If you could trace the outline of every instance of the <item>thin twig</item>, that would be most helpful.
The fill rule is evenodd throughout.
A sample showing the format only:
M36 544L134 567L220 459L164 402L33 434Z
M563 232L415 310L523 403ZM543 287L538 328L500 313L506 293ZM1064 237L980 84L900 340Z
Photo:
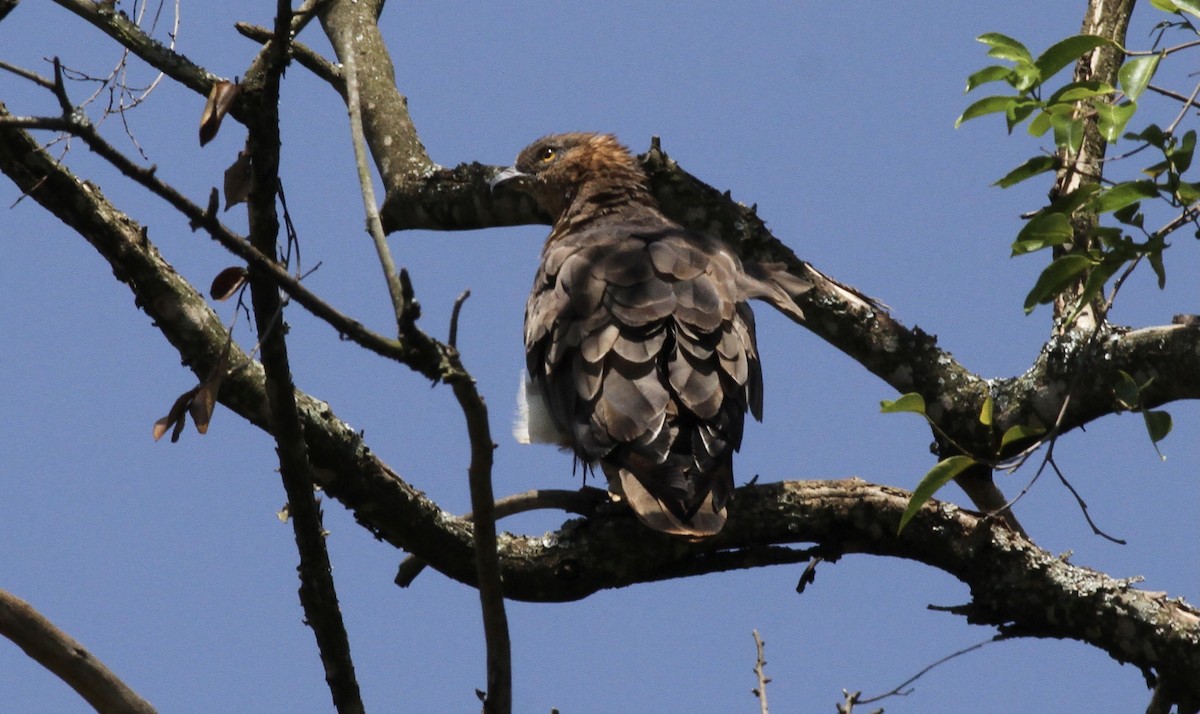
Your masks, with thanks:
M953 659L981 648L991 643L1005 638L1001 634L993 637L947 655L925 667L911 677L890 690L874 697L864 698L859 697L854 700L856 704L869 704L893 696L906 696L914 690L905 688L935 668Z
M1146 88L1151 91L1184 103L1185 107L1192 106L1200 108L1200 104L1198 104L1182 94L1150 83Z
M250 268L250 281L253 309L259 329L272 435L276 442L281 475L288 501L288 509L299 556L299 597L307 623L313 630L333 703L340 714L360 714L365 711L354 669L347 632L342 618L326 545L320 505L314 494L314 477L290 371L285 331L275 329L264 335L267 321L282 308L277 285L258 268ZM255 121L248 122L249 135L247 146L252 156L252 182L247 203L252 243L265 255L275 255L281 225L275 208L279 182L279 126L278 103L281 75L286 64L291 15L289 0L277 0L273 52L267 53Z
M1200 40L1194 40L1160 50L1146 50L1140 51L1128 50L1125 54L1130 57L1141 56L1162 55L1163 57L1200 45Z
M346 96L346 83L342 70L334 63L324 57L307 45L293 41L291 47L294 58L298 63L331 85L345 100ZM235 29L244 36L259 42L267 42L271 36L270 30L250 23L240 22L235 23Z
M756 660L754 670L757 680L757 687L752 690L753 694L757 697L759 701L761 714L769 714L768 700L766 686L771 680L765 673L764 643L756 629L752 631L756 647Z
M0 70L4 70L35 83L44 88L54 90L54 82L34 72L0 60Z
M1050 458L1049 464L1056 474L1061 482L1070 492L1074 497L1087 522L1092 529L1094 534L1102 537L1116 544L1125 545L1126 541L1110 535L1100 529L1091 518L1089 512L1087 504L1072 485L1065 477L1055 462Z
M597 505L608 500L608 496L605 490L592 487L584 487L578 490L544 489L532 490L504 497L495 501L494 508L494 519L499 520L515 514L545 509L562 511L586 516L593 512ZM396 585L407 588L426 567L427 563L417 556L409 555L400 564L395 580ZM473 513L468 513L461 516L462 520L473 521Z
M33 659L66 683L99 712L127 712L131 714L152 714L155 710L152 705L133 691L82 645L57 627L25 601L4 590L0 590L0 634L9 639Z
M511 648L497 548L493 490L491 480L494 444L491 438L486 406L470 377L464 373L450 382L465 417L471 450L471 459L468 471L473 514L474 551L487 655L487 687L484 709L485 714L512 714L512 696Z
M1164 237L1172 233L1185 225L1194 221L1200 213L1197 209L1195 204L1185 207L1182 213L1154 232L1154 236Z
M65 132L80 138L95 152L127 176L162 198L188 218L194 227L202 228L229 251L270 276L282 290L317 317L331 325L345 338L377 354L404 363L428 378L442 380L448 368L443 348L414 330L410 330L403 343L385 337L367 328L360 322L342 313L312 292L274 260L256 249L250 242L221 223L215 212L203 208L158 178L153 167L143 169L102 138L93 126L62 117L18 117L6 115L0 117L0 125Z
M452 348L457 348L457 342L458 322L461 309L466 299L470 297L471 293L469 289L463 291L456 299L453 306L450 322L448 338L448 345Z
M1164 131L1167 135L1172 135L1178 126L1186 116L1189 108L1195 104L1195 100L1200 91L1200 83L1197 83L1192 92L1188 97L1176 118L1172 122Z
M340 53L344 58L344 76L346 81L347 105L350 121L351 136L366 217L366 226L375 246L392 302L398 329L402 334L405 330L407 307L395 265L380 221L371 173L369 168L362 121L354 46L349 31L337 38L343 48Z

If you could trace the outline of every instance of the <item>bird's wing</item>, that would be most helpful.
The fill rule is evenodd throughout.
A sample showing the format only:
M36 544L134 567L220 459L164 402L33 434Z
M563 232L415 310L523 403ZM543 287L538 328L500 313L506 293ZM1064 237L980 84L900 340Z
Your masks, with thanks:
M660 530L701 535L719 531L732 489L732 452L740 446L746 410L761 418L761 374L755 344L753 316L747 304L746 275L727 245L674 227L650 231L638 226L603 224L554 239L545 249L526 312L527 367L552 416L579 457L591 463L599 461L616 480L641 486L624 490L632 505L648 524ZM668 514L685 529L664 527L654 512Z

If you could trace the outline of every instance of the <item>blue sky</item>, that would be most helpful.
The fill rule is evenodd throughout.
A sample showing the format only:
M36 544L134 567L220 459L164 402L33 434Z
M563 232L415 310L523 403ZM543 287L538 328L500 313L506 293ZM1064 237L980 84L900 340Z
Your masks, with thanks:
M897 319L931 332L969 368L985 376L1014 376L1028 368L1048 332L1049 310L1020 310L1043 258L1008 259L1010 241L1049 186L1037 181L1003 192L989 184L1045 145L1020 133L1009 138L995 116L954 129L966 76L988 62L975 36L992 30L1018 37L1036 51L1079 28L1084 2L1023 2L595 4L391 3L381 22L414 120L434 161L508 164L523 146L546 132L608 130L639 152L655 137L691 173L757 208L778 237L822 271L890 304ZM0 180L0 393L8 410L0 438L2 587L26 599L79 640L163 712L329 710L312 634L301 622L291 529L274 516L284 502L269 438L220 409L203 438L189 428L178 444L152 442L150 428L194 378L85 242L30 202ZM925 606L963 604L967 589L943 573L896 560L856 556L822 568L803 596L793 592L801 567L741 572L604 592L576 604L510 604L517 712L753 711L754 628L766 639L773 712L831 711L842 689L884 692L934 660L993 634ZM1121 547L1093 536L1065 488L1046 477L1016 507L1041 546L1118 577L1145 575L1144 588L1200 600L1197 407L1180 403L1161 463L1136 416L1110 417L1062 439L1055 454L1102 528L1130 541ZM855 477L911 488L931 465L928 430L914 417L878 414L879 401L896 395L848 358L763 306L757 310L767 392L765 424L750 425L736 467L739 481ZM334 502L325 503L328 543L368 710L475 712L484 663L476 593L430 571L406 591L391 584L401 554L370 537ZM390 237L395 257L413 276L426 330L444 336L455 295L470 287L460 324L459 345L490 407L496 450L495 488L500 494L575 485L569 458L547 447L519 447L507 437L522 357L521 317L545 227L529 226L464 233L412 232ZM469 511L462 418L449 391L337 339L332 329L294 309L287 317L297 386L327 402L403 475L450 511ZM343 107L334 92L294 65L284 86L284 182L307 268L322 263L307 284L374 329L387 332L390 306L363 222ZM1014 640L957 659L919 680L912 695L883 703L889 712L1133 711L1147 700L1140 673L1080 644ZM195 136L203 99L165 81L128 121L159 175L201 201L245 140L234 123L202 150ZM201 287L233 260L147 192L116 175L77 143L65 161L139 222L180 273ZM117 61L118 48L86 24L49 3L25 2L0 23L0 59L50 74L48 56L101 75ZM218 75L240 76L257 48L231 28L236 19L268 24L273 3L184 3L178 49ZM1134 276L1113 316L1120 324L1163 324L1176 312L1195 312L1196 245L1183 235L1168 256L1168 290L1159 293L1148 274ZM82 701L8 642L0 642L0 711L87 712ZM54 113L53 97L10 75L0 73L0 99L17 115ZM552 531L563 519L544 512L503 522L516 533ZM1147 46L1148 7L1129 42ZM108 120L109 138L133 152L117 121ZM1030 477L1023 472L1000 480L1011 495ZM299 39L328 52L314 26ZM245 216L235 209L226 219L242 229ZM135 62L134 82L153 78Z

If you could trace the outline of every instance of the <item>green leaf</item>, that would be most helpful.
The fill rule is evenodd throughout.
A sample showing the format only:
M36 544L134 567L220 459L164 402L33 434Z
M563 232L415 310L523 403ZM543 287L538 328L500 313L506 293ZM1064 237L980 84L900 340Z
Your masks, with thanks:
M1065 104L1098 96L1109 95L1116 91L1108 82L1093 82L1089 79L1088 82L1070 82L1061 86L1046 101L1049 107L1053 104Z
M1006 96L989 96L972 103L955 122L956 128L968 120L993 113L1007 112L1009 107L1018 101L1018 97Z
M1178 12L1178 9L1172 0L1150 0L1150 4L1154 7L1162 11L1170 13Z
M1001 450L1013 443L1040 436L1045 433L1045 429L1039 426L1021 425L1014 425L1005 431L1002 437L1000 446Z
M1137 103L1129 101L1114 105L1102 100L1095 100L1092 104L1098 115L1098 128L1106 141L1112 143L1119 139L1127 124L1137 110Z
M1180 182L1176 189L1176 195L1182 204L1189 205L1200 199L1200 184L1188 182Z
M1051 113L1044 111L1032 120L1027 130L1030 135L1037 137L1044 135L1051 126Z
M1069 103L1094 97L1113 94L1115 90L1112 86L1104 82L1094 81L1081 81L1068 83L1052 94L1047 101L1048 105Z
M925 415L926 406L923 397L917 393L907 393L895 400L885 400L881 401L881 413L914 413Z
M943 460L936 464L922 479L912 494L901 518L897 533L900 533L921 508L941 487L960 474L969 467L977 463L972 457L961 455L956 455Z
M1160 290L1164 289L1166 280L1165 269L1163 258L1162 249L1148 252L1148 259L1157 279L1157 284Z
M1018 91L1024 94L1030 89L1041 83L1041 79L1040 74L1036 66L1030 62L1024 61L1020 61L1013 67L1011 76L1009 78L1009 83Z
M987 54L992 57L1017 62L1023 60L1033 64L1033 57L1024 45L1018 41L999 33L987 33L978 37L978 41L992 47Z
M1075 189L1053 200L1050 207L1051 211L1061 212L1065 215L1071 215L1082 206L1090 201L1092 196L1102 188L1096 181L1087 181Z
M1148 433L1152 441L1156 444L1169 434L1173 426L1171 417L1169 413L1165 411L1144 411L1143 415Z
M1161 149L1165 147L1168 136L1161 128L1154 124L1149 124L1142 132L1135 134L1131 133L1127 134L1125 138L1137 141L1144 141L1152 145Z
M1054 137L1056 146L1067 149L1069 153L1074 154L1078 153L1083 138L1083 121L1067 115L1061 115L1051 113L1051 125L1054 130Z
M1091 207L1097 213L1103 213L1118 210L1141 200L1158 196L1158 187L1153 181L1143 180L1141 181L1131 181L1119 183L1099 194L1092 200Z
M986 426L991 426L993 422L994 402L991 396L987 396L985 399L980 412L979 419L980 423Z
M1113 211L1113 217L1121 223L1135 227L1142 228L1144 224L1144 215L1139 212L1140 202L1135 202L1123 208Z
M1081 274L1096 265L1095 261L1084 255L1072 254L1060 257L1053 261L1040 275L1034 287L1027 296L1024 305L1025 314L1030 313L1037 305L1050 302L1077 279Z
M1196 131L1190 130L1184 134L1184 135L1179 145L1169 152L1170 161L1176 172L1181 174L1187 171L1191 164L1193 158L1196 141Z
M1011 171L994 184L1000 187L1007 188L1039 174L1055 170L1059 164L1055 156L1037 156L1030 159Z
M1153 178L1157 178L1170 169L1170 165L1169 161L1163 161L1144 168L1140 171L1143 173Z
M1061 40L1048 48L1036 59L1035 64L1039 71L1041 81L1045 82L1066 66L1084 54L1100 46L1115 44L1103 37L1092 35L1077 35Z
M994 65L982 69L972 74L968 77L965 92L969 93L975 88L983 84L1007 79L1012 71L1008 66Z
M1066 320L1066 324L1073 324L1081 313L1092 301L1096 296L1101 294L1106 283L1124 263L1124 259L1110 255L1106 255L1106 259L1098 264L1088 275L1083 287L1075 301L1074 307Z
M1151 80L1155 73L1162 55L1160 54L1137 57L1128 60L1123 64L1118 73L1118 80L1120 86L1129 99L1137 101Z
M1041 102L1034 100L1016 100L1006 110L1006 118L1007 128L1010 134L1014 127L1018 125L1023 121L1035 110L1042 106Z
M1062 244L1070 240L1073 234L1069 220L1065 214L1057 212L1050 212L1036 214L1021 230L1012 246L1012 257L1036 251L1048 247Z
M1119 405L1123 408L1132 410L1137 408L1140 401L1141 388L1136 382L1131 375L1123 370L1118 370L1119 378L1119 382L1114 387L1114 395Z
M1195 0L1171 0L1177 9L1197 17L1200 17L1200 3Z

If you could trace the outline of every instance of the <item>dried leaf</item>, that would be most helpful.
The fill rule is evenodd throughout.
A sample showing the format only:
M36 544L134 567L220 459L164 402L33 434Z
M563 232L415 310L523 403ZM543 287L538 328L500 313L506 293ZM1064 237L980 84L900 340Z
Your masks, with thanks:
M202 435L206 433L214 410L216 399L216 394L220 384L220 379L207 381L200 387L190 405L189 411L198 432Z
M158 441L165 434L170 425L167 417L163 417L156 421L153 428L153 440Z
M199 137L200 145L204 146L216 136L222 120L232 105L240 91L240 85L234 82L220 81L215 83L210 91L200 122Z
M223 301L228 299L244 285L248 277L248 271L242 266L231 266L219 272L212 282L210 288L210 295L214 300Z
M171 439L172 443L177 442L180 434L186 422L186 417L189 407L200 387L197 386L183 393L176 399L167 416L156 421L152 431L154 440L158 440L166 433L167 429L173 427Z
M225 211L229 210L232 206L243 203L247 200L250 188L251 166L251 157L248 151L242 150L235 161L224 171L224 179Z
M227 371L229 351L227 345L205 380L199 387L190 406L189 410L198 432L203 435L207 433L222 381Z

